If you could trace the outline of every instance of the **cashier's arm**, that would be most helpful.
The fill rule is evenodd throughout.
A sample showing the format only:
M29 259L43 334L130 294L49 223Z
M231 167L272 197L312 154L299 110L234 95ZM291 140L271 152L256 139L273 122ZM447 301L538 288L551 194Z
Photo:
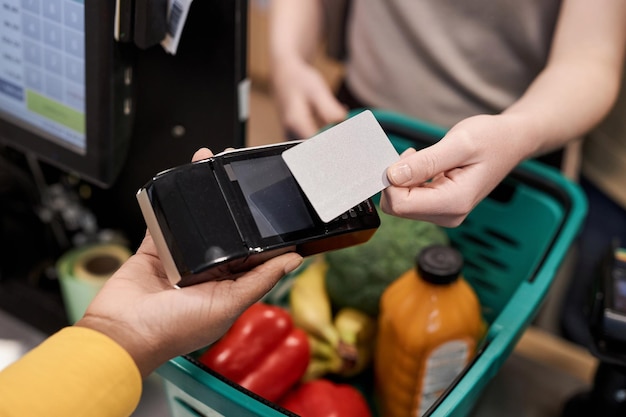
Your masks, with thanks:
M384 193L381 205L385 212L403 217L424 220L451 227L459 225L473 208L522 160L557 148L582 136L606 116L614 103L620 87L626 42L626 3L622 0L608 0L598 4L584 0L563 0L547 65L518 100L499 115L479 115L462 120L455 126L436 144L419 152L408 151L399 162L389 168L387 174L392 184Z

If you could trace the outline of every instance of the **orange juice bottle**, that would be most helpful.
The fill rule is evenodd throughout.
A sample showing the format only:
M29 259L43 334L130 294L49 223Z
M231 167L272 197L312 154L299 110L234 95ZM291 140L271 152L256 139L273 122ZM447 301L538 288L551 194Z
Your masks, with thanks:
M448 246L434 245L423 249L416 258L416 268L408 271L392 283L382 295L375 358L375 372L377 392L381 408L381 415L385 417L418 417L423 415L471 360L485 329L477 296L461 274L463 262L462 255L455 249Z

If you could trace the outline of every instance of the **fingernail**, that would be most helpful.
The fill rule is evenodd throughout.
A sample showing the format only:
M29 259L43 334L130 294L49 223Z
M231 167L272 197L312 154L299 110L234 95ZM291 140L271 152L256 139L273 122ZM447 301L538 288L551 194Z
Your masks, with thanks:
M397 185L401 185L411 180L412 176L411 169L408 164L400 164L402 165L397 165L390 168L389 174L393 183Z

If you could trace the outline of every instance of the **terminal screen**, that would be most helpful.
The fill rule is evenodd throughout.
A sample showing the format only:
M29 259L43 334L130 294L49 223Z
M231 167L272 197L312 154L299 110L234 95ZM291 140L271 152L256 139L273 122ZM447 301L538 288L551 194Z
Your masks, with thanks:
M232 180L237 182L243 194L260 234L264 238L303 230L314 226L314 221L307 207L302 193L291 173L281 157L277 155L248 160L232 161L227 169Z

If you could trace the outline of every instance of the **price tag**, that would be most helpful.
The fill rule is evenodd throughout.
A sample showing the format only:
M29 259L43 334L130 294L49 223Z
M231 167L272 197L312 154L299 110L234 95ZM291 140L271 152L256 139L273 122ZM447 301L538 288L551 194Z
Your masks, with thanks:
M167 28L166 35L161 44L164 49L170 54L175 55L177 50L180 39L190 6L193 0L168 0L167 21Z

